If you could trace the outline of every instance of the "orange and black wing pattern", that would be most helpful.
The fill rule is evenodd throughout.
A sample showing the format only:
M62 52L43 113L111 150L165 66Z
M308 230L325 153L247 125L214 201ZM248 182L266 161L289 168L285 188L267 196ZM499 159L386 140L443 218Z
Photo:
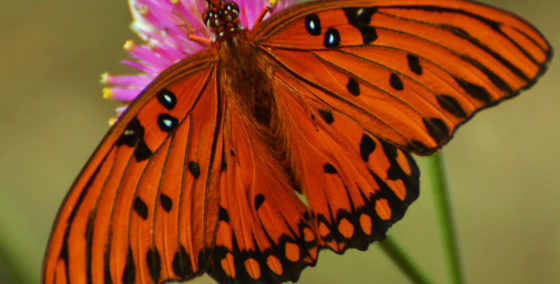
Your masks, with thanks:
M170 68L156 79L130 107L106 136L70 190L58 214L50 240L43 270L43 283L158 283L166 279L186 280L203 272L206 268L213 243L218 219L220 168L223 128L223 107L217 95L215 54L209 51L200 53Z
M418 195L418 170L411 155L367 133L358 124L344 116L335 114L321 102L303 99L314 94L305 83L279 70L271 82L275 104L272 128L263 128L243 106L226 96L222 151L220 190L219 224L208 273L220 283L277 283L297 280L304 267L315 265L320 248L329 248L339 254L349 248L365 249L372 241L383 239L388 228L402 217L407 207Z
M419 172L410 152L423 155L434 153L451 138L456 129L478 111L506 99L531 86L546 67L552 53L550 46L538 31L521 19L508 13L476 3L454 0L359 0L341 1L328 0L297 5L272 16L235 40L251 40L251 54L229 54L239 63L239 56L252 55L260 60L238 72L257 70L269 76L254 84L266 84L267 88L247 85L247 90L266 90L272 122L264 128L238 99L245 97L225 85L243 77L225 71L220 42L167 69L130 106L102 142L70 190L56 220L46 257L43 274L43 283L161 283L168 280L187 280L205 272L221 283L273 283L296 281L304 268L316 263L319 250L325 248L341 253L350 248L365 249L374 241L383 239L389 227L403 216L408 206L419 196Z
M305 195L312 218L319 246L341 253L347 248L365 249L372 241L383 239L388 228L403 216L408 205L418 197L418 170L409 152L424 155L431 154L448 142L457 128L480 110L513 96L523 89L530 87L545 69L552 53L549 45L539 32L520 18L499 10L467 1L399 0L375 1L325 1L305 3L275 15L254 30L255 42L277 68L275 75L276 99L287 138L287 148L298 189Z
M297 78L286 73L277 72L277 83L280 88L278 108L287 118L284 125L287 134L288 152L295 177L296 183L306 198L314 225L319 247L328 248L338 253L342 253L348 248L366 249L371 242L384 239L386 232L391 225L402 218L408 206L419 196L419 171L410 154L368 133L366 129L351 119L349 115L336 112L335 109L317 99L308 99L314 96L316 91Z
M312 97L332 107L333 111L348 116L365 129L367 133L405 150L421 155L432 154L450 139L457 127L474 115L477 111L511 97L523 89L530 87L545 69L553 51L541 34L527 22L509 13L477 3L455 0L446 1L428 0L389 0L359 1L323 1L306 3L281 12L255 29L255 36L260 47L288 72L314 91Z
M262 136L252 118L236 104L232 103L227 106L228 112L225 123L225 127L222 170L227 173L221 176L220 185L220 217L213 257L208 273L220 283L278 283L290 280L295 281L304 267L315 263L318 252L317 241L307 207L296 195L292 179L267 142Z

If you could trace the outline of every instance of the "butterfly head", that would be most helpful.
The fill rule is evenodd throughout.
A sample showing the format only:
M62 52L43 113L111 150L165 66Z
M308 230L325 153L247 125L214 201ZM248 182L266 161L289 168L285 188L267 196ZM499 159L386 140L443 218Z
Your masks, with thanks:
M218 41L222 41L230 37L242 28L239 18L239 8L237 4L231 1L217 0L207 0L208 7L204 13L204 24L214 32Z

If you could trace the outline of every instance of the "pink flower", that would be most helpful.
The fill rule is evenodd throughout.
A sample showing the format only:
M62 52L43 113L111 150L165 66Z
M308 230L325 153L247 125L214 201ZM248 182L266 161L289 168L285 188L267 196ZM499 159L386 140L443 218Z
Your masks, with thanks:
M106 86L103 90L103 96L108 99L118 100L127 103L135 99L148 84L161 72L173 64L207 47L188 38L189 29L187 27L187 22L194 34L212 41L214 37L210 29L204 25L202 18L206 5L205 0L128 0L133 20L131 26L132 30L137 33L144 43L139 45L128 39L123 48L130 54L131 60L123 60L121 63L140 70L139 74L114 75L107 73L101 74L101 82ZM240 20L243 27L247 29L252 28L262 10L267 6L272 6L273 0L235 0L240 10ZM274 8L275 13L293 4L294 0L279 1ZM126 105L116 109L118 116L126 110Z

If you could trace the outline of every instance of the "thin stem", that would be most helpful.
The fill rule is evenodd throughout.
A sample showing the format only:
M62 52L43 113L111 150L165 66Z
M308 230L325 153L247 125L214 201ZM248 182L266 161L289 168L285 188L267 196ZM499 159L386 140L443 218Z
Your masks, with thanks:
M414 283L423 284L432 283L416 264L398 245L393 239L387 236L385 240L378 243L387 255L406 276Z
M435 210L438 218L441 237L447 272L449 278L447 283L463 284L465 281L460 254L457 234L450 202L449 190L447 184L445 173L442 163L442 154L439 153L427 158L428 171L429 179L432 184Z

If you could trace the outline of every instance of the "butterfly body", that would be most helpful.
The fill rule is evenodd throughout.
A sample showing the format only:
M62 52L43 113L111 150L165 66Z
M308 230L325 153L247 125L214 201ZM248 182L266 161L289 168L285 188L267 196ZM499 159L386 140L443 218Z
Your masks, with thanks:
M236 107L240 107L250 117L261 126L267 128L271 127L277 113L275 109L274 85L269 78L273 78L275 72L273 65L263 52L259 50L251 39L248 31L242 31L240 35L232 38L222 43L220 49L219 64L220 68L220 86L222 86L224 96L227 96Z
M383 239L389 227L403 216L408 206L418 197L419 171L410 153L430 154L446 144L458 127L480 109L493 105L527 87L543 72L551 55L550 47L538 32L523 20L504 12L467 1L405 0L320 1L297 5L270 17L250 30L239 27L239 7L233 2L212 0L203 15L205 23L214 31L216 39L207 48L166 69L147 87L111 129L73 185L56 220L45 262L43 283L160 283L170 279L187 280L206 271L220 283L275 283L297 279L303 268L316 263L320 248L342 253L349 248L366 249L371 242Z

